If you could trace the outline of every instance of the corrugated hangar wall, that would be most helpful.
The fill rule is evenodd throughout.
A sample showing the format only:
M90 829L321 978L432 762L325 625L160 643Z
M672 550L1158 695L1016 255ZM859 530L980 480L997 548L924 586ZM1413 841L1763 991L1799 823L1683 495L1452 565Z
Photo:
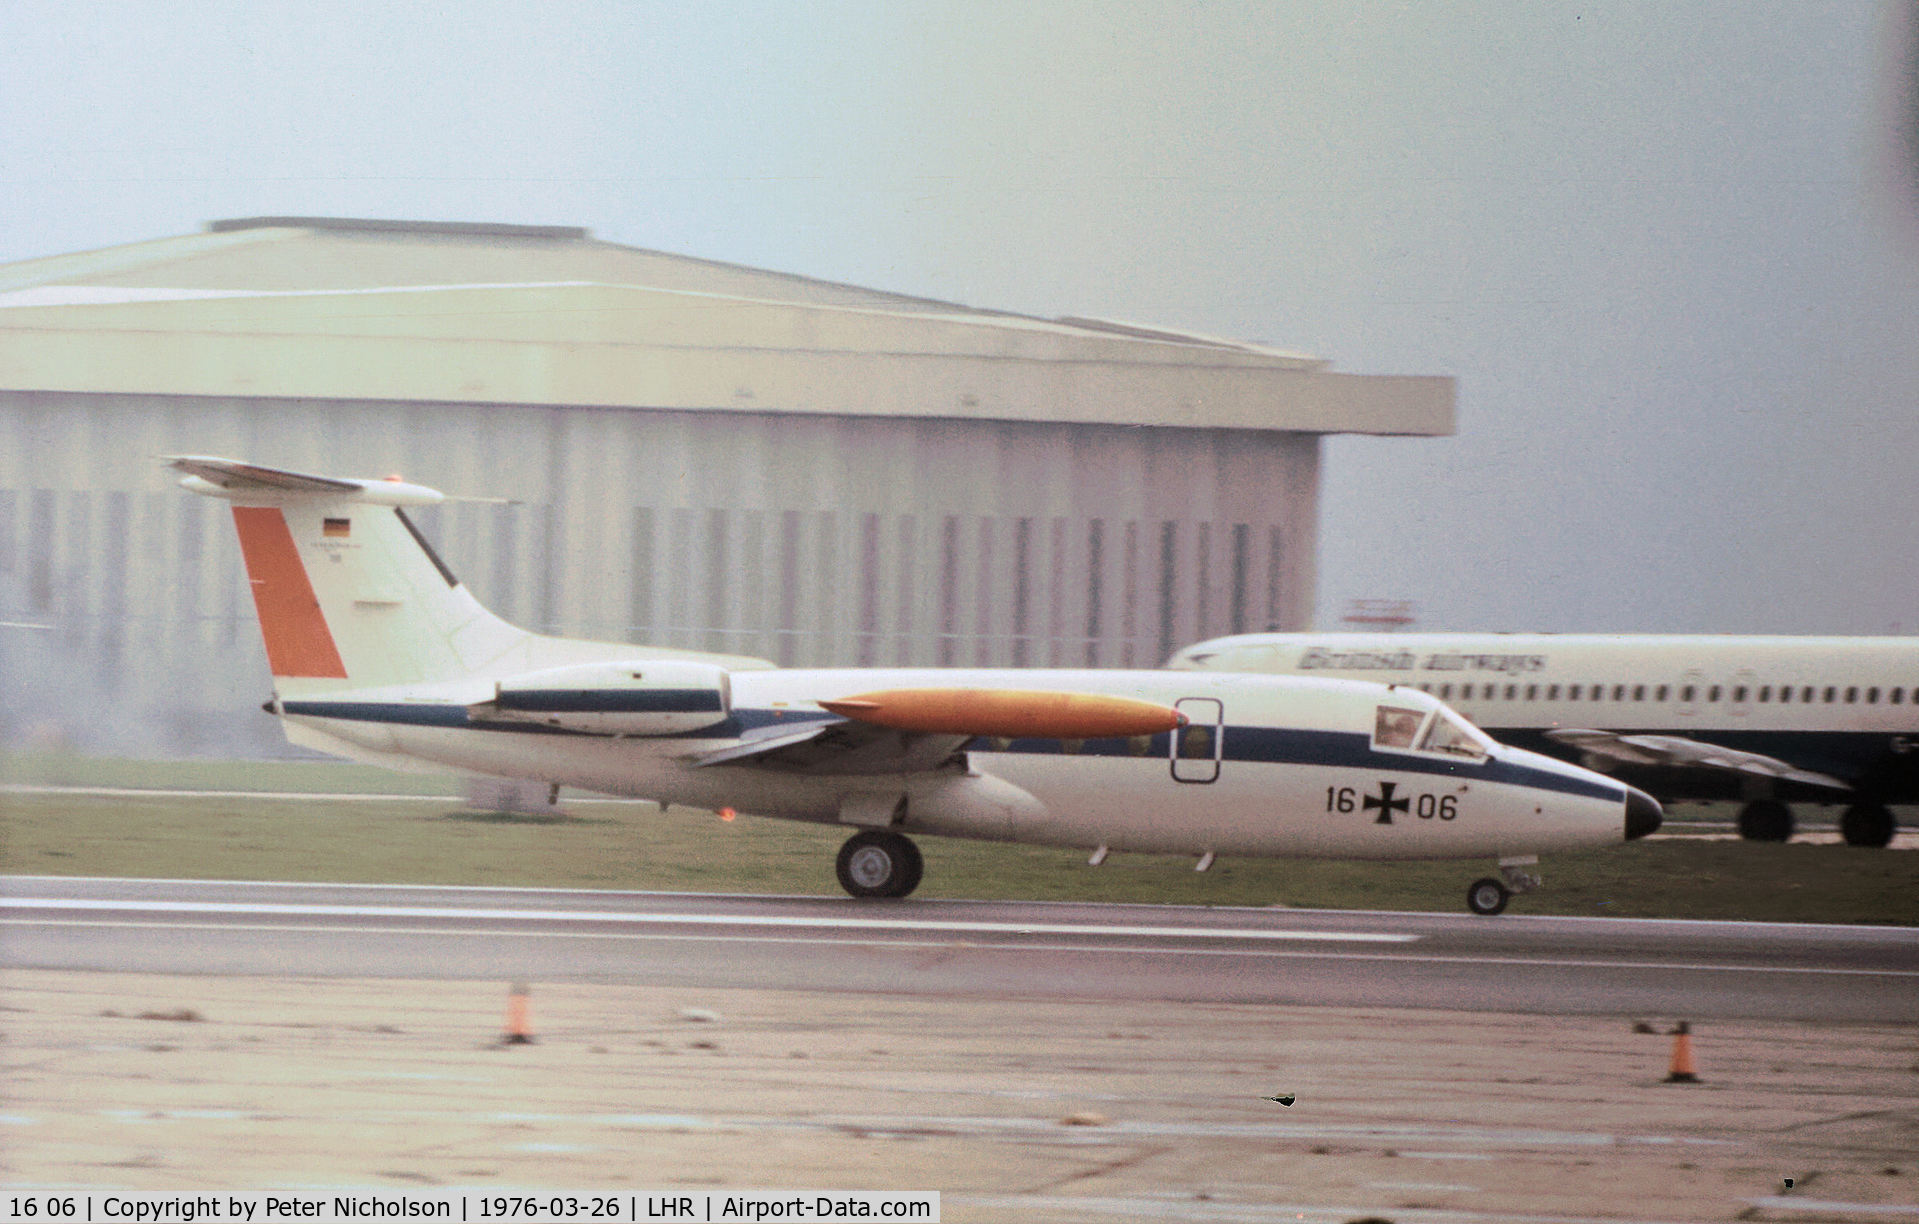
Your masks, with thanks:
M517 505L455 503L418 512L418 522L476 596L507 618L540 631L759 655L787 665L1155 666L1176 646L1216 632L1305 625L1311 605L1318 437L1302 433L977 420L354 401L291 401L0 391L0 608L53 629L10 633L0 652L16 687L37 691L2 714L9 739L42 726L103 750L275 752L278 728L253 710L270 685L225 507L179 491L153 457L187 449L337 475L402 475L460 496L513 498Z
M540 631L761 656L788 665L1155 666L1178 645L1228 630L1305 627L1313 597L1319 438L1328 431L1431 436L1452 432L1451 378L1346 374L1310 354L1136 324L1009 314L614 244L571 228L269 216L212 223L205 232L0 266L0 623L0 745L64 739L88 750L243 755L287 752L275 723L255 711L271 686L226 508L177 490L159 455L211 454L325 474L403 477L456 495L514 503L454 502L416 517L475 595L507 618Z

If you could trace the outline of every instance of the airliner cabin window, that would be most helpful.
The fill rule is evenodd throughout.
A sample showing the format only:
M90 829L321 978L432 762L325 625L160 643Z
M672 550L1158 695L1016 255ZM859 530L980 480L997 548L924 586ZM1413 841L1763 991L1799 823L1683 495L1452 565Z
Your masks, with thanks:
M1889 703L1897 705L1903 703L1904 689L1899 687L1895 687L1890 691L1889 698Z
M1582 689L1582 685L1571 685L1568 689L1568 700L1576 701L1581 699Z
M1490 753L1490 741L1483 735L1442 709L1433 720L1420 747L1424 750L1483 761Z
M1848 687L1845 692L1845 702L1849 704L1856 703L1858 696L1858 689L1855 687Z
M1709 704L1716 704L1720 699L1722 687L1715 685L1710 687L1707 700Z
M1646 687L1642 684L1634 686L1633 693L1633 700L1636 702L1643 702L1646 698Z
M1782 686L1780 690L1780 702L1789 704L1792 700L1793 689L1789 686Z
M1879 699L1879 689L1876 687L1869 687L1866 691L1866 700L1868 704L1877 704Z
M1373 743L1376 748L1412 749L1421 724L1425 716L1423 711L1396 707L1382 706L1377 708L1375 733Z

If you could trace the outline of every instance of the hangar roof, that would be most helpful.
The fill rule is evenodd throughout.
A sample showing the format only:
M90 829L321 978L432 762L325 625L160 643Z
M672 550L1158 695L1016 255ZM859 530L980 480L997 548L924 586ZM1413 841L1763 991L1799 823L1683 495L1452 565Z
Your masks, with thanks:
M1455 391L1451 378L1340 374L1312 356L1165 328L1085 318L1040 319L603 242L576 228L263 216L211 223L203 233L0 266L0 388L111 393L447 401L1033 420L1391 434L1450 434Z

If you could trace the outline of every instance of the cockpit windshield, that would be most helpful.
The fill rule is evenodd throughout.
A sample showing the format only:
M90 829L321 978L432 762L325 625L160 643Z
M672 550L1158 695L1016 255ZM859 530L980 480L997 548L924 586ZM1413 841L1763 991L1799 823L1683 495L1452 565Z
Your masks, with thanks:
M1487 757L1490 751L1490 743L1485 736L1448 710L1441 709L1436 714L1419 746L1422 750L1478 760Z
M1494 745L1486 736L1449 709L1430 710L1403 706L1383 705L1377 707L1373 747L1393 750L1426 752L1474 760L1485 760L1490 754Z
M1381 706L1377 708L1374 747L1399 749L1413 749L1421 726L1425 718L1425 711L1401 707Z

